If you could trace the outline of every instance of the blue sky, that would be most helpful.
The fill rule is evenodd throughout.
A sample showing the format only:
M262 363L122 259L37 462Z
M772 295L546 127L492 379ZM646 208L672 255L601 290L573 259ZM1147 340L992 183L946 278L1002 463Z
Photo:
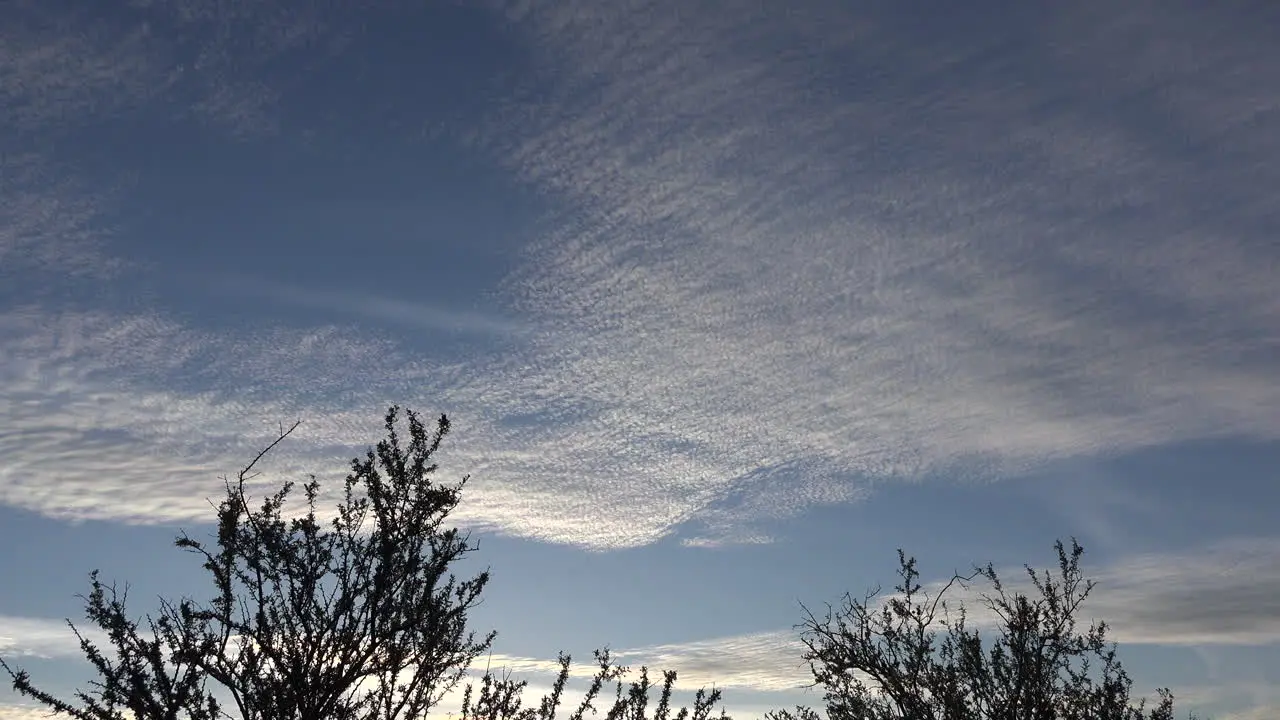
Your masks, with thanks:
M158 593L197 592L200 575L168 542L179 528L201 532L222 474L237 471L284 421L305 423L267 468L262 487L311 472L337 481L348 458L379 437L380 414L390 402L450 415L456 429L441 459L444 475L473 477L457 520L474 532L496 577L476 623L500 630L496 659L538 674L561 648L581 654L607 643L629 663L678 668L687 688L715 681L740 714L808 701L793 630L801 609L892 580L896 547L917 555L929 581L976 563L1048 563L1055 538L1079 537L1099 586L1089 612L1110 621L1141 691L1168 684L1191 706L1236 719L1280 716L1280 595L1280 242L1280 46L1280 6L1266 2L716 2L252 2L248 0L18 0L0 5L0 536L0 649L57 688L83 678L62 617L76 617L89 570L133 583L139 612ZM19 698L2 690L0 718L27 717Z

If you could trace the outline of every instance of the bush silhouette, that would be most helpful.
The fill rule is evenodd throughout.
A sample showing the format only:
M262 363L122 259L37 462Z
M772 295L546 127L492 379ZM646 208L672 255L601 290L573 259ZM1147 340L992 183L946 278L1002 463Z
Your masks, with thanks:
M838 608L829 607L821 619L805 608L802 637L815 685L823 688L828 720L1172 720L1173 698L1166 688L1158 691L1158 701L1152 706L1131 700L1132 681L1123 668L1102 621L1080 630L1076 615L1096 583L1083 577L1079 562L1084 551L1073 538L1070 550L1056 542L1059 565L1056 573L1026 567L1031 593L1009 591L991 565L975 568L971 575L956 575L932 595L921 586L915 560L899 550L899 581L894 594L877 603L878 589L859 599L847 594ZM968 589L974 581L985 581L991 587L978 597L979 608L995 631L986 636L971 624L964 605L947 599L957 589ZM770 720L813 720L819 716L810 708L771 713Z

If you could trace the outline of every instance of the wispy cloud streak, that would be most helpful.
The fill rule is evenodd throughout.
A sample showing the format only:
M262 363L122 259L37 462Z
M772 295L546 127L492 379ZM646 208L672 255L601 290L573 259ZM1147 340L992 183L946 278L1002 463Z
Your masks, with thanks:
M81 651L79 640L65 621L0 615L0 655L8 658L28 656L47 659L79 656ZM92 642L102 643L106 636L93 628L79 627L81 634Z
M336 288L323 291L312 291L263 279L236 278L229 285L236 293L303 308L332 311L346 316L373 320L383 324L413 329L469 335L490 336L501 338L518 336L528 331L528 326L493 314L369 295L352 294Z

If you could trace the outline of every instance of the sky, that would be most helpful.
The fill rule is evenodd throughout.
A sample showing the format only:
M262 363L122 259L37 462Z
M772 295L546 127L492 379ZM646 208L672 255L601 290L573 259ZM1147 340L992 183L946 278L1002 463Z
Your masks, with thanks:
M170 545L178 531L207 532L221 484L294 419L304 424L268 461L257 490L311 473L337 484L350 458L381 437L381 416L392 402L453 420L440 478L471 477L455 518L481 545L473 563L495 574L475 625L500 631L493 660L550 682L555 653L609 646L624 663L679 670L682 689L715 683L737 715L816 703L794 630L803 610L893 582L898 547L917 557L927 583L976 564L1051 566L1055 539L1079 538L1097 587L1085 613L1108 621L1140 694L1168 685L1184 707L1238 720L1280 717L1280 200L1280 5L1262 0L1033 3L1008 0L432 1L10 0L0 5L0 571L0 652L49 687L68 691L87 677L64 618L79 619L89 571L132 584L133 607L203 588L199 566ZM0 719L31 718L29 705L0 688Z

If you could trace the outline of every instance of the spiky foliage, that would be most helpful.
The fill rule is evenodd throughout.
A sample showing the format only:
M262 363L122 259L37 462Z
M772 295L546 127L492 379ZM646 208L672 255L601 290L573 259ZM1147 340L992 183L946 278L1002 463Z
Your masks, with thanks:
M613 664L608 650L594 653L596 669L582 699L569 715L568 720L585 720L599 716L603 708L604 720L713 720L731 720L722 707L718 715L712 715L722 696L718 689L699 689L694 696L692 708L685 706L675 710L672 697L677 675L675 671L664 671L661 685L655 686L650 680L647 667L641 668L637 679L627 683L624 679L629 672L628 668ZM524 707L523 696L527 683L486 671L478 686L469 683L464 691L461 720L555 720L571 671L571 657L562 653L559 658L560 670L550 692L542 697L537 706ZM614 690L612 702L602 708L596 705L606 687L611 685ZM650 697L654 689L658 689L658 699L652 714L648 714Z
M1096 583L1083 577L1079 563L1084 550L1073 540L1069 552L1060 541L1055 545L1060 563L1056 573L1025 568L1030 580L1029 594L1008 589L991 565L964 576L957 574L932 596L921 587L915 561L899 550L900 578L895 594L877 603L879 588L860 599L847 595L839 608L830 608L821 620L806 608L802 636L815 684L825 689L826 714L830 720L1172 720L1174 699L1166 689L1158 691L1158 702L1148 708L1144 701L1131 702L1132 681L1118 660L1115 644L1107 642L1107 624L1095 621L1086 630L1078 627L1077 614ZM963 603L951 607L946 598L957 588L967 589L973 581L987 581L991 590L980 593L979 602L995 631L987 637L968 623ZM814 720L818 715L808 708L772 713L772 720Z
M126 593L91 576L91 591L85 598L88 619L104 632L109 648L104 650L76 631L96 678L70 702L34 687L27 673L0 662L11 675L17 691L77 720L217 720L223 716L254 720L395 720L423 718L460 680L471 662L490 647L494 633L478 637L467 629L466 619L490 577L487 572L459 581L447 569L473 549L467 537L443 524L458 504L465 479L455 484L437 484L432 459L450 428L444 415L430 432L413 412L407 412L408 438L404 443L397 430L399 408L392 406L385 417L386 437L363 458L353 460L336 513L326 523L316 514L321 484L313 477L300 487L305 505L302 513L285 513L295 487L290 482L252 508L245 488L257 463L298 426L287 429L226 486L226 496L218 508L216 539L210 544L182 534L175 544L201 559L215 589L209 601L163 600L158 614L135 621L125 608ZM229 697L235 716L217 701Z

